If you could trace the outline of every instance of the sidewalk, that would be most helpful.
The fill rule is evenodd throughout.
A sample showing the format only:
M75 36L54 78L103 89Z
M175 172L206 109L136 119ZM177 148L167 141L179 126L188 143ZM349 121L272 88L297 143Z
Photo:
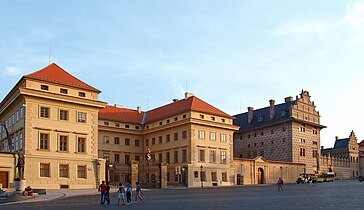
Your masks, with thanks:
M66 197L70 197L86 195L94 195L99 194L98 190L96 189L90 189L72 190L63 189L59 190L47 190L47 194L43 195L40 195L31 199L19 201L11 202L0 204L0 206L10 205L15 204L25 203L40 202L49 201ZM117 188L112 188L111 190L110 188L110 193L113 193L117 191Z

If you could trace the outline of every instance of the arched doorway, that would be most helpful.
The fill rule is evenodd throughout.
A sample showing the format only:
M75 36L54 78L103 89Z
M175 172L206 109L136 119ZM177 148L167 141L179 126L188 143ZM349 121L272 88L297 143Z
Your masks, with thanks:
M258 184L264 184L264 170L262 168L258 168Z

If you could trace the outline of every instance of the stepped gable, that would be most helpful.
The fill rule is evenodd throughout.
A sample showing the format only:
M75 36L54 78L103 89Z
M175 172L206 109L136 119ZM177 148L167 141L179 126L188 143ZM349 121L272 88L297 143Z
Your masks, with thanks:
M142 124L142 123L144 112L140 112L140 113L136 110L129 109L125 108L120 108L113 106L109 106L109 105L99 111L99 119L114 121L121 122L138 124Z
M30 74L25 75L24 77L26 78L30 78L47 82L60 84L88 90L95 91L99 93L101 92L101 91L85 83L73 76L63 69L56 64L54 63L53 63L40 70Z
M166 118L174 115L188 111L196 111L204 113L211 114L232 119L233 117L224 112L209 104L200 99L195 96L191 96L185 99L177 100L176 101L158 108L151 110L147 112L146 120L145 122L147 123L158 120Z

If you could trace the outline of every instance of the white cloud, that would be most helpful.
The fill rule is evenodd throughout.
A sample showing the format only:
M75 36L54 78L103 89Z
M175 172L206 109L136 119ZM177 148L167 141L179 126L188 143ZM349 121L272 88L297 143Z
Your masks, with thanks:
M4 73L5 75L12 76L17 76L22 75L25 71L24 69L16 67L6 67Z

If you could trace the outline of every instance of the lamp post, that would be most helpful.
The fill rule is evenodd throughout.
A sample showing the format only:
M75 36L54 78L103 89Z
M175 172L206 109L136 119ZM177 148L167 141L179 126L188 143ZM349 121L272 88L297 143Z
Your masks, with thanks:
M203 171L203 167L201 164L200 168L200 172L201 184L201 188L203 188L203 179L202 175Z
M148 186L149 190L151 188L150 175L150 167L151 153L150 155L151 151L148 147L146 155L147 164L149 165L147 165L148 169Z
M113 164L109 164L108 167L109 167L108 169L109 175L109 179L111 180L108 180L114 182L113 173L113 169L112 171L113 167Z
M101 165L99 161L97 159L97 165L96 163L97 171L97 178L96 181L97 179L96 188L97 188L100 183L100 165Z

